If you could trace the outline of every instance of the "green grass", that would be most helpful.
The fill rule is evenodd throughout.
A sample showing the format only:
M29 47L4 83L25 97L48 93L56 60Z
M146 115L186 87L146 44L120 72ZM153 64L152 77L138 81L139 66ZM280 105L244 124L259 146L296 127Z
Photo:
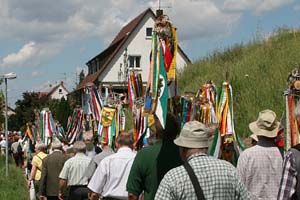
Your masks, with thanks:
M7 178L5 175L5 158L4 156L0 156L0 199L3 200L29 200L29 195L28 190L26 184L25 178L22 173L22 170L19 168L17 168L12 160L9 163L9 175Z
M196 61L191 65L187 66L179 75L178 82L182 93L191 91L196 92L200 86L208 80L213 80L220 91L221 83L226 80L226 71L228 74L228 80L231 84L233 88L235 125L237 133L242 136L247 136L251 133L248 128L248 124L256 119L259 111L266 109L273 109L276 113L279 120L285 108L285 103L283 93L287 86L287 77L289 72L300 64L300 31L292 31L285 29L278 29L272 36L265 40L261 41L253 41L246 44L235 45L223 51L216 51L204 58Z

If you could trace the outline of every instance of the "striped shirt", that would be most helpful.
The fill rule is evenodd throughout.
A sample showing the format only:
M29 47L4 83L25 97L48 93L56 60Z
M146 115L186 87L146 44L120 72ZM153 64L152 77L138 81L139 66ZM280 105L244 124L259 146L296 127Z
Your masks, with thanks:
M288 151L285 156L281 181L280 189L278 195L278 200L288 200L292 199L293 196L296 191L297 177L298 173L297 173L295 157L294 158L293 153L292 151Z
M233 199L247 200L251 198L247 190L240 180L235 168L228 162L214 158L202 153L197 153L199 154L194 154L187 159L198 179L200 185L203 191L205 199L226 200L228 199L235 200ZM154 200L180 200L198 200L193 186L189 176L186 170L183 166L179 166L169 171L164 177L160 184Z
M65 163L62 170L59 175L59 178L67 180L67 182L68 186L85 185L86 185L88 184L88 180L86 176L85 178L85 172L91 160L89 157L88 157L83 153L76 153L76 155L65 162Z
M247 149L243 152L241 154L238 160L237 169L240 175L243 182L251 194L255 196L258 199L276 199L278 193L282 171L282 157L279 148L267 141L262 141L260 140L257 145Z

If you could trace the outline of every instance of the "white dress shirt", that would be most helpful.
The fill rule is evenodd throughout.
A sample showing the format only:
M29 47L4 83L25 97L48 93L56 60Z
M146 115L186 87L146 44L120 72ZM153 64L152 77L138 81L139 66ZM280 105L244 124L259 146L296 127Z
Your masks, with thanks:
M118 152L103 159L98 166L87 187L94 192L100 194L104 197L109 197L121 199L128 199L128 194L126 190L126 185L130 170L134 159L136 154L130 148L126 147L121 147Z

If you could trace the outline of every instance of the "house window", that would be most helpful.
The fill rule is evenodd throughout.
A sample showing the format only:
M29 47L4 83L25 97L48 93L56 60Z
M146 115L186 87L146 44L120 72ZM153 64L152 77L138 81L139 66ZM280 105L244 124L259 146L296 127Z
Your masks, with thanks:
M140 68L140 64L141 56L129 56L128 59L129 64L129 68Z
M152 28L148 28L150 27L146 28L146 37L151 37L152 35Z
M59 94L62 94L62 89L59 89Z

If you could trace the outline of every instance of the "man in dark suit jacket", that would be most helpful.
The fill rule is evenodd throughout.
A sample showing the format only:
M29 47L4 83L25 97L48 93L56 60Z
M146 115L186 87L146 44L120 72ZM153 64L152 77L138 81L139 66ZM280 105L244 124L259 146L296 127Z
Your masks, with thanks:
M53 152L46 157L43 161L42 169L42 173L40 182L40 186L41 192L40 199L45 199L46 196L48 200L58 200L59 184L59 174L63 167L65 162L68 158L62 151L62 146L61 142L55 140L52 144L52 150Z

